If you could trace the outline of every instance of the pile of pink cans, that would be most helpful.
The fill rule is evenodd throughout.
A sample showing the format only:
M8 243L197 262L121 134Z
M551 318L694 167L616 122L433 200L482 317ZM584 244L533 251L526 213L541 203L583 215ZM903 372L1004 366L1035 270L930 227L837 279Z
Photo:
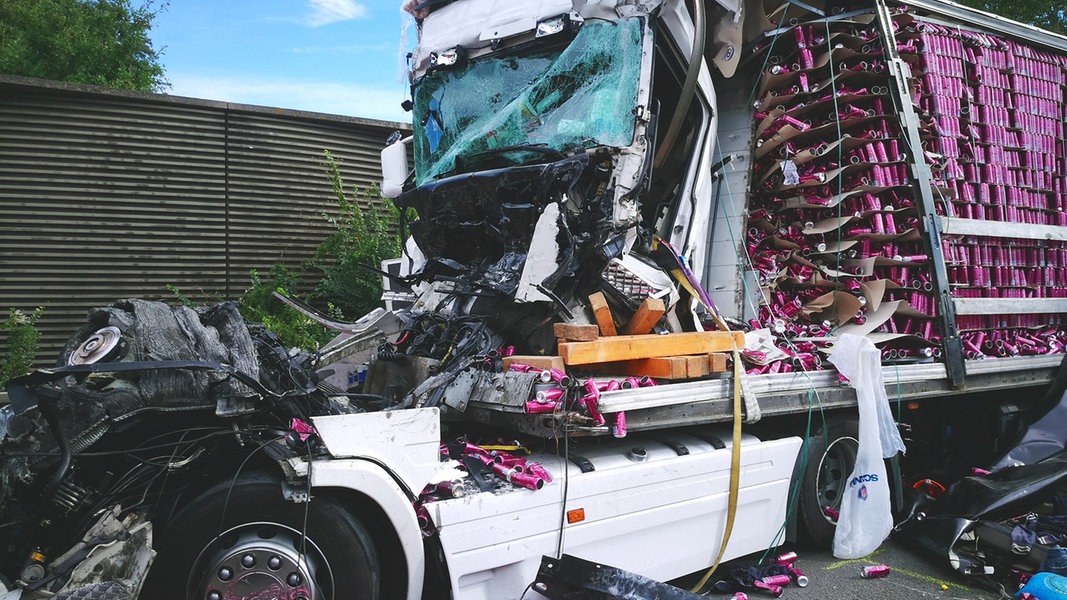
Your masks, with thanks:
M923 157L910 156L892 95L883 43L875 24L859 20L799 25L773 39L754 97L754 139L746 252L762 291L759 313L750 325L771 330L786 355L806 354L822 335L838 333L872 335L887 359L931 360L941 356L936 290L910 172L912 160L922 160L931 166L937 211L944 216L1047 226L1067 226L1064 135L1067 59L1011 41L923 22L899 11L894 17L898 53L911 66L911 100L919 116ZM953 295L958 298L1067 298L1067 244L1050 239L946 235L941 246ZM957 320L969 358L1064 351L1063 314L961 315ZM776 372L809 367L803 360L783 360L781 365L751 364L750 372Z
M914 75L913 100L924 124L926 159L931 166L935 185L941 194L940 210L950 217L1043 226L1067 226L1067 186L1065 182L1064 121L1067 117L1064 87L1067 82L1067 57L1000 37L919 21L898 31L898 39L907 41L907 49L900 54L911 63ZM1032 238L965 235L953 235L941 240L952 295L957 298L1067 298L1067 243L1039 235ZM957 319L967 358L996 357L1063 352L1063 313L960 315Z

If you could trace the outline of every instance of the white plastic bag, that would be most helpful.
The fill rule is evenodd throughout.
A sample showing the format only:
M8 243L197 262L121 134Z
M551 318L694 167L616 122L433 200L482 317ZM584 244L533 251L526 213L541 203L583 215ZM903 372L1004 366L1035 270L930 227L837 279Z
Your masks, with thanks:
M846 482L833 543L833 553L836 558L851 559L863 557L876 550L892 529L891 494L883 457L888 458L905 448L892 417L885 391L881 370L880 354L868 338L847 334L840 337L829 358L841 373L848 377L856 391L859 415L859 444L855 468Z

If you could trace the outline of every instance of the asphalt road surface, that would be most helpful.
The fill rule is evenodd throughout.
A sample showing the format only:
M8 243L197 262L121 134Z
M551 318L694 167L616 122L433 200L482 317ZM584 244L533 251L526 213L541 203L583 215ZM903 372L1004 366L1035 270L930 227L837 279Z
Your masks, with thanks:
M942 561L901 541L890 539L868 557L852 560L841 560L834 557L830 551L783 547L781 551L793 550L798 554L797 567L811 579L807 587L787 586L781 596L782 600L877 600L881 599L996 600L1007 597L999 593L976 587L974 583L950 568L947 559ZM861 574L864 566L885 564L891 569L887 577L878 579L864 579ZM718 579L734 564L754 564L760 557L756 554L720 566L712 580ZM746 592L751 600L774 598L766 592ZM710 597L730 598L729 595L711 594Z

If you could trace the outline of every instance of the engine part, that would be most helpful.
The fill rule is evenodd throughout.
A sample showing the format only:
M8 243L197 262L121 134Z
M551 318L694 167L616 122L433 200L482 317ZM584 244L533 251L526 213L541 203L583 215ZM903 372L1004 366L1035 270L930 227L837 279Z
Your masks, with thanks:
M68 365L91 364L101 361L109 361L118 358L125 354L126 344L119 329L113 326L109 326L97 330L83 342L68 356Z

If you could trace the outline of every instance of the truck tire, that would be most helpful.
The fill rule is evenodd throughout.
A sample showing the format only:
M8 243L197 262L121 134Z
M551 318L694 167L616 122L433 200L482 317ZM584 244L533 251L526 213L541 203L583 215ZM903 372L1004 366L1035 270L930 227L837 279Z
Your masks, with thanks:
M858 419L854 416L833 418L823 430L809 438L806 445L806 462L801 473L800 494L798 505L801 539L815 547L829 548L832 543L837 522L827 514L826 507L839 512L847 479L855 465L858 449Z
M366 529L353 515L331 500L313 496L310 502L297 504L282 498L280 481L265 474L240 477L230 490L229 482L215 486L191 502L172 520L155 544L158 552L140 597L167 600L280 597L313 600L334 600L340 598L379 600L381 573L376 550Z

